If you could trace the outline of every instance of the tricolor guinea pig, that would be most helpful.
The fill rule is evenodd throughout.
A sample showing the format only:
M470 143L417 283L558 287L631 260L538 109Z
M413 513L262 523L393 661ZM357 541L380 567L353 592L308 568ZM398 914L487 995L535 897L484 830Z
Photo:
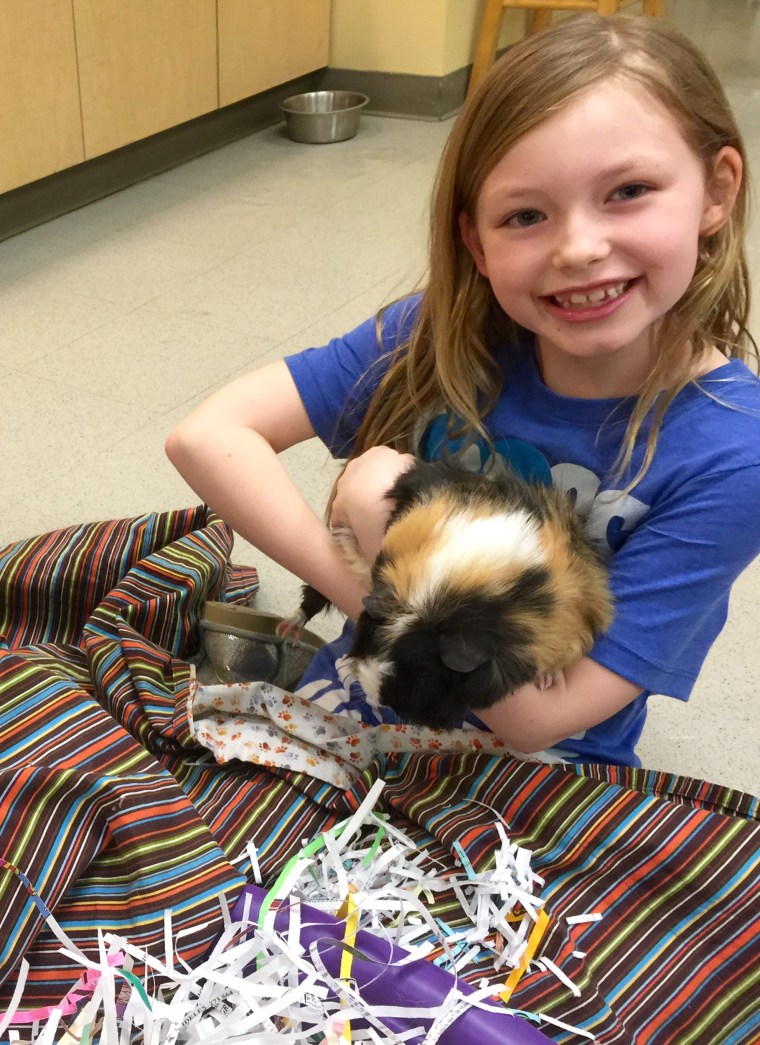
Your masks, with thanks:
M581 522L565 492L503 473L490 478L444 465L419 462L398 478L388 495L395 503L380 551L370 570L371 591L356 624L351 652L362 687L372 701L392 708L404 721L448 729L469 712L486 708L528 682L540 684L580 659L612 621L613 606L605 567L583 533ZM306 585L301 610L290 623L297 628L328 602Z

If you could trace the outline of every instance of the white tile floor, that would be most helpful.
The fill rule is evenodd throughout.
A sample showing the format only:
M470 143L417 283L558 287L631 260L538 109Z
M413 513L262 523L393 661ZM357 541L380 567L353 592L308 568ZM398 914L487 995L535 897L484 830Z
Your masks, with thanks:
M0 544L73 523L196 504L194 496L163 458L163 441L169 429L215 386L263 362L346 331L423 275L426 206L432 175L451 124L364 117L360 134L351 142L319 147L294 144L276 126L0 244L0 356L4 373L0 389L2 445ZM690 704L656 697L640 750L647 766L690 774L760 793L757 627L760 563L736 584L729 623L711 654ZM689 32L709 53L724 80L760 170L760 33L757 0L668 0L667 19ZM313 443L290 450L286 456L299 485L320 511L335 472L322 447ZM235 559L258 564L262 578L261 606L281 613L292 609L298 583L240 541Z

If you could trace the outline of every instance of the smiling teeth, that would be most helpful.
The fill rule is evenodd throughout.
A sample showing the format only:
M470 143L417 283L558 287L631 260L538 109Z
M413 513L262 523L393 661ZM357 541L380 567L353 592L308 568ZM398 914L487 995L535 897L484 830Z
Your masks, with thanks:
M580 293L573 293L568 298L562 299L555 296L555 300L560 304L562 308L568 309L574 306L582 306L592 304L598 304L606 300L613 300L619 296L627 289L630 284L626 281L606 288L598 288L586 294Z

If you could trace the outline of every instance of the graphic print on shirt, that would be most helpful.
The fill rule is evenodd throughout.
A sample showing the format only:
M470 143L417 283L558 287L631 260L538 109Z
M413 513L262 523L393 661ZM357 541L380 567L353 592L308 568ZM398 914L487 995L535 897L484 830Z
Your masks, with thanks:
M556 486L568 494L584 524L587 537L603 560L608 562L646 515L650 506L633 495L614 488L600 489L603 481L593 471L571 462L550 465L543 453L530 444L518 439L495 439L492 450L482 437L472 432L456 437L449 436L448 415L441 413L428 424L420 425L415 443L417 455L428 461L442 461L467 471L487 473L495 477L502 473L511 472L526 480Z

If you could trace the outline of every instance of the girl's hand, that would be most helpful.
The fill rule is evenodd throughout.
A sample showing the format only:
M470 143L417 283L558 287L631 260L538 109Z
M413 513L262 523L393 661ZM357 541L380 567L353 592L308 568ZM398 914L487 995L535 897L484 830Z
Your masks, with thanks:
M415 462L414 456L408 453L402 454L388 447L375 446L349 462L338 481L331 514L331 525L348 527L354 534L362 553L368 562L373 562L379 550L394 504L386 495L399 475L410 468Z

